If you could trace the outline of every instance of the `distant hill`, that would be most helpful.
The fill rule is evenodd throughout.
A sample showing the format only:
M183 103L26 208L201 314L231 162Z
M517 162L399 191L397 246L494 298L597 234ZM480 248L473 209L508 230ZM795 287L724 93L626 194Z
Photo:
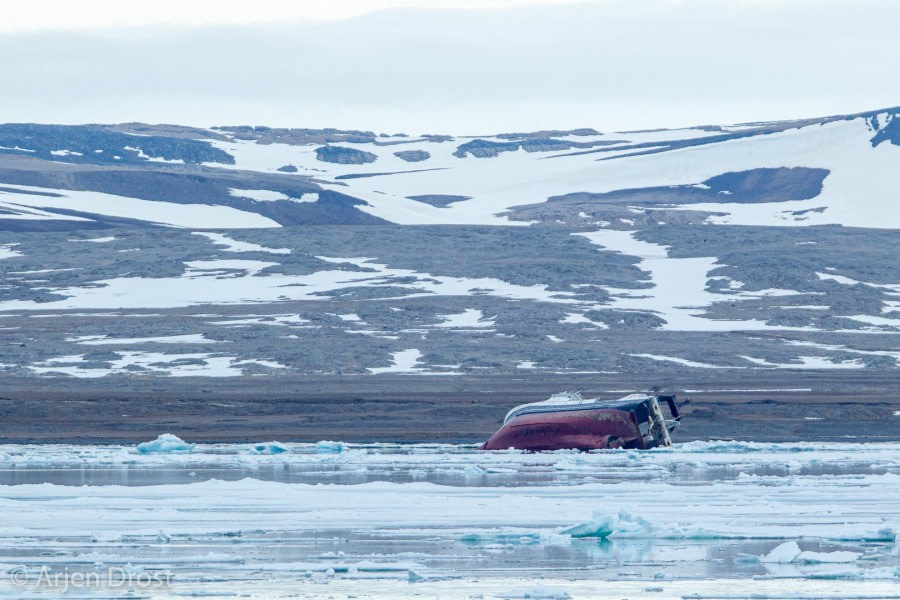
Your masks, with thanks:
M0 330L8 342L0 350L0 374L25 377L287 376L385 373L526 376L538 374L658 373L661 377L716 370L897 370L900 357L900 271L897 258L900 194L900 108L815 119L646 131L545 130L474 137L238 126L203 129L173 125L0 125Z

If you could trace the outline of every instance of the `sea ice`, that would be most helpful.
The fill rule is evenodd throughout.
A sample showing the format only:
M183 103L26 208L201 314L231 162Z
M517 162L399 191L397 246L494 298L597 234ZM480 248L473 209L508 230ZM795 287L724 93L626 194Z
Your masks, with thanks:
M519 588L506 592L502 592L496 596L497 598L508 599L540 599L567 600L573 597L562 589L546 586L535 586L528 588Z

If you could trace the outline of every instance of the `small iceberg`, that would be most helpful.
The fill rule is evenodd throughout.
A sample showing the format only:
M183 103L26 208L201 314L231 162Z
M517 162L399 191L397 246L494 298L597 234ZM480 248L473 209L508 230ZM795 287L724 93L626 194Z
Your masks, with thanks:
M288 448L276 441L258 444L253 446L252 450L254 454L267 455L274 455L284 453L289 451Z
M606 538L614 531L618 520L615 516L595 511L592 518L588 521L566 529L561 532L574 538Z
M338 454L342 452L346 449L346 445L342 442L324 440L316 443L315 450L317 454Z
M187 443L177 436L169 433L166 433L161 435L155 440L138 444L137 449L140 454L167 453L181 454L185 453L189 453L193 451L195 444Z
M654 526L648 521L640 517L635 517L626 511L622 511L617 515L613 515L600 511L595 511L589 521L574 526L564 530L560 533L576 538L605 538L610 537L633 538L642 538L649 537Z

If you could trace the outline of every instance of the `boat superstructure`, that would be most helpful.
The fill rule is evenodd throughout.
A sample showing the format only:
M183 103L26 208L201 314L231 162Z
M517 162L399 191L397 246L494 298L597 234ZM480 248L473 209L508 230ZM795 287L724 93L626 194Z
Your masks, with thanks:
M681 421L674 395L631 394L617 400L603 400L596 398L584 398L579 392L563 392L552 395L548 400L520 405L509 411L501 428L481 447L486 450L511 448L537 451L565 449L638 448L643 449L671 445L671 432ZM669 415L664 414L663 405L667 408Z

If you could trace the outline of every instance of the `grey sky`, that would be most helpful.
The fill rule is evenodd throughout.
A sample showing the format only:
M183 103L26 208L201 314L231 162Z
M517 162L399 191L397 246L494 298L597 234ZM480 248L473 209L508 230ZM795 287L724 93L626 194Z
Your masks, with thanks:
M175 25L0 33L0 82L0 121L79 122L163 121L202 125L227 124L354 127L383 131L479 133L539 128L589 126L605 130L815 116L900 105L900 80L893 75L900 52L900 38L893 29L900 20L900 3L887 0L630 0L548 5L522 5L489 10L396 8L345 19L205 26Z

